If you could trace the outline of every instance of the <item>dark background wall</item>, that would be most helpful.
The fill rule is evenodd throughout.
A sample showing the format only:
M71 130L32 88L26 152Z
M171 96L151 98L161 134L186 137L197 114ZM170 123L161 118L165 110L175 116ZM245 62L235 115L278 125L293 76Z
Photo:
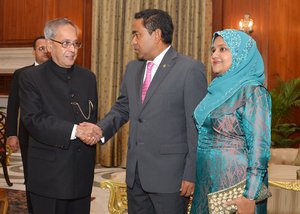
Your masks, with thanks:
M31 47L33 39L36 37L43 34L44 25L48 20L56 18L65 17L71 19L81 29L80 38L83 43L83 47L79 52L76 62L79 64L89 68L91 67L91 43L92 21L92 0L15 0L0 0L0 48ZM9 92L11 81L11 74L0 74L0 95L7 95Z
M288 80L300 76L300 63L298 62L300 58L300 17L298 13L300 6L299 0L228 0L212 0L213 4L213 31L228 28L238 28L238 23L245 13L249 13L254 21L254 31L251 35L255 39L264 59L267 76L268 87L272 88L276 86L278 77L284 80ZM0 0L0 48L9 47L31 47L32 40L37 36L43 34L43 28L46 21L50 19L61 17L66 17L72 20L78 25L81 30L80 37L83 43L83 47L79 52L77 63L86 67L91 67L91 48L92 26L92 0ZM7 92L2 90L3 86L7 87L10 83L10 76L6 74L0 75L1 90L0 94L6 94Z
M238 28L238 23L245 13L249 13L254 21L254 31L250 34L257 42L258 47L264 59L268 80L268 87L273 88L277 83L277 76L284 80L289 80L293 78L300 77L300 63L298 62L300 58L300 17L298 13L300 8L300 0L240 0L213 0L213 31L214 31L226 28Z
M77 63L87 67L91 67L91 43L92 9L92 0L17 0L0 0L0 48L7 47L31 47L33 39L43 33L43 29L45 22L51 19L63 17L69 18L77 24L81 31L80 37L83 43L83 47L79 53Z

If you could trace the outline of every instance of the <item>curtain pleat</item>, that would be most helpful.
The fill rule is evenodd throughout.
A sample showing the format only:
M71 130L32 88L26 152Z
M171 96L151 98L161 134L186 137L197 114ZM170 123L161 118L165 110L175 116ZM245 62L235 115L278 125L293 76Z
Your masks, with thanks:
M161 9L167 11L172 17L175 30L173 36L173 41L172 45L177 51L202 61L206 66L207 75L209 82L211 78L210 71L209 57L212 29L212 4L211 0L145 0L93 0L92 48L92 71L96 74L98 85L99 107L99 119L103 118L115 102L119 94L120 88L126 65L130 61L136 58L131 46L131 26L133 19L135 13L144 9L153 8ZM125 167L127 154L128 124L125 124L111 140L103 145L97 145L97 162L106 167L119 166Z

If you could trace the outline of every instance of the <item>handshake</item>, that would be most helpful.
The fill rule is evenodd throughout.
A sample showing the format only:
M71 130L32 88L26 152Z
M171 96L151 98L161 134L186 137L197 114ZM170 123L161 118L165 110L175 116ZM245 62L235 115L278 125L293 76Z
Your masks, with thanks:
M84 122L77 125L75 136L88 145L94 145L100 141L103 136L103 133L100 127L95 124L86 122Z

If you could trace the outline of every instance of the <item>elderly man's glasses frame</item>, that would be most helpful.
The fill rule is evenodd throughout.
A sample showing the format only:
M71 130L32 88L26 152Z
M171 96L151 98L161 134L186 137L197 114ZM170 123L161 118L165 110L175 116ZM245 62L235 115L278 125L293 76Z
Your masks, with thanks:
M75 49L78 49L82 47L82 43L78 41L72 41L74 42L69 41L65 40L67 41L62 41L62 42L52 39L50 39L51 41L61 44L62 47L64 48L68 48L72 46L73 45Z

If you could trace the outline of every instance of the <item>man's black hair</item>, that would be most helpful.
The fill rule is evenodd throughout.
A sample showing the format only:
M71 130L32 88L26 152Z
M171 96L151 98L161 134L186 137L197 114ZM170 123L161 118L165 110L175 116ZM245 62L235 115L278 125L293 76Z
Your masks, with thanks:
M152 34L156 29L160 29L162 33L162 39L164 43L171 44L172 42L173 31L174 29L172 19L170 15L166 12L158 9L146 9L135 14L134 18L137 19L143 19L143 23L149 34Z

